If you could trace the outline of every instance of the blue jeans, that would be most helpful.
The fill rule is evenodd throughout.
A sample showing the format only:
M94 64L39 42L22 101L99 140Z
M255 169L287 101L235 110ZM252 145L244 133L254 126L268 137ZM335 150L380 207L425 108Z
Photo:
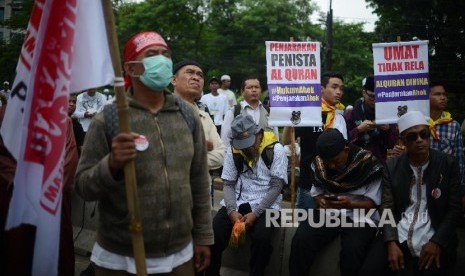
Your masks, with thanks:
M315 203L313 198L310 193L311 187L310 189L306 189L299 187L298 186L297 195L297 202L296 204L297 208L302 209L314 209L315 207Z

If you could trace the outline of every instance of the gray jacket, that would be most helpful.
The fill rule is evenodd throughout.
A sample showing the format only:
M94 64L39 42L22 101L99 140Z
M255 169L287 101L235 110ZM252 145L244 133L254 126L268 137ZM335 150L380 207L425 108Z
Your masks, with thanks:
M156 115L152 113L134 100L129 101L130 120L132 131L146 136L150 146L144 151L138 151L135 162L139 201L145 247L147 257L157 257L169 255L179 251L193 240L195 245L213 245L213 237L209 188L206 144L200 119L193 106L187 105L195 120L195 129L193 133L182 115L173 95L165 92L165 105ZM125 187L123 178L117 180L113 178L109 170L108 163L111 142L106 140L104 114L100 112L93 120L87 133L76 177L76 192L88 201L98 200L100 219L97 238L98 243L108 251L127 256L132 256L131 236L128 227L129 223Z

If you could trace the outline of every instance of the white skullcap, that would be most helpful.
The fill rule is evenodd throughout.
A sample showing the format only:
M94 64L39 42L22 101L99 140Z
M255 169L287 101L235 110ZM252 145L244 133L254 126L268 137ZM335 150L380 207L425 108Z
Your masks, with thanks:
M222 81L227 80L231 80L230 76L228 75L222 75L220 79Z
M401 133L407 129L418 125L424 125L428 126L428 124L426 118L421 111L410 111L398 118L398 122L399 133Z
M6 81L2 84L7 85L9 85L9 83L10 82Z
M105 93L109 93L110 92L108 88L106 88L102 91Z

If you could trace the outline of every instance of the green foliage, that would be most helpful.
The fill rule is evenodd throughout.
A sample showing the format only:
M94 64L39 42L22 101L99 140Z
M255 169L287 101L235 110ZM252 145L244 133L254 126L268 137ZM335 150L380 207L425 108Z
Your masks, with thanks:
M13 83L17 62L20 55L21 47L23 40L23 33L25 32L33 6L33 0L25 0L22 6L22 12L18 15L8 20L0 22L0 26L12 29L11 37L9 41L3 41L3 38L0 38L0 80L2 84L4 80L5 81L9 81L12 86Z
M163 35L172 50L174 63L186 58L193 58L202 64L207 80L214 75L218 77L223 74L229 74L232 78L232 89L236 91L236 95L240 95L240 86L243 78L250 75L257 75L261 81L264 90L266 90L266 72L265 41L288 41L292 37L297 41L316 41L325 42L325 26L310 22L310 15L317 11L312 1L300 0L181 0L174 1L150 0L139 2L123 0L112 0L114 9L121 52L124 48L124 44L133 35L142 31L154 30ZM334 22L333 68L345 74L345 89L344 104L351 104L360 94L361 79L372 72L371 44L375 39L375 35L363 32L362 25ZM2 68L0 72L0 77L12 80L20 49L21 41L15 41L8 44L0 44ZM25 17L15 19L17 28L25 30L31 9L24 11Z

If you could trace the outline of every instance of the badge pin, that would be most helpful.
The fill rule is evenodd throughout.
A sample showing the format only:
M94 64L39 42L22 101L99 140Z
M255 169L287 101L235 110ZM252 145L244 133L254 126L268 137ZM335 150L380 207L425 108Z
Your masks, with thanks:
M438 188L436 188L432 190L431 194L433 198L438 199L441 195L441 190Z
M134 141L136 146L136 150L139 151L144 151L149 147L149 143L147 139L144 135L141 135L134 139Z

